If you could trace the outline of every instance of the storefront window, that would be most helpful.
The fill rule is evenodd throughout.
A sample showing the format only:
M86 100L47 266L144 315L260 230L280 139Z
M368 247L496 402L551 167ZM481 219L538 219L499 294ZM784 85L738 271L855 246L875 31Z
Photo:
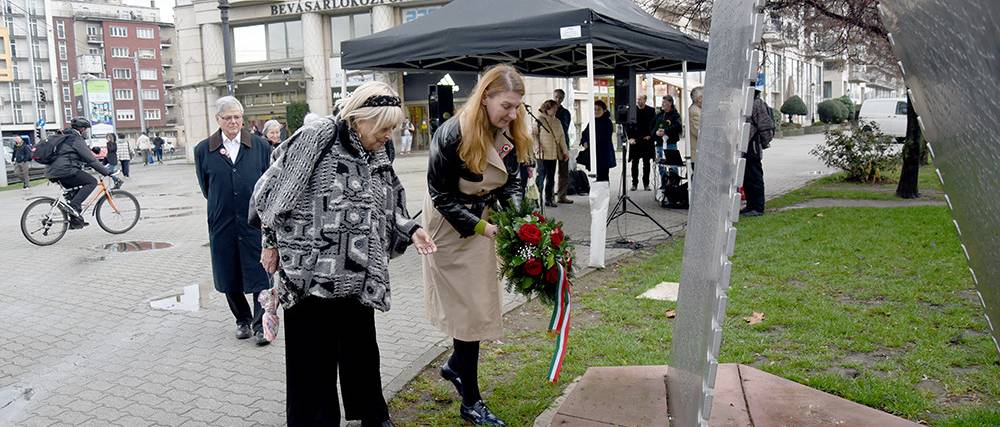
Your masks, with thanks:
M333 46L333 57L339 57L341 53L341 42L355 38L366 36L372 34L372 24L370 12L362 14L337 16L331 18L331 31Z
M235 52L235 59L237 63L258 62L291 58L299 58L303 56L301 20L239 27L233 28Z

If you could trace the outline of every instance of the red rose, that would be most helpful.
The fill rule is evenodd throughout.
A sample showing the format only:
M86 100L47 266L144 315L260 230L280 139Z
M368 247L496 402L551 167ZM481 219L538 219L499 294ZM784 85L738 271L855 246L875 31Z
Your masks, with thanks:
M541 261L535 258L529 258L523 266L525 273L531 276L538 276L542 273L543 265Z
M545 222L545 217L540 214L541 213L536 212L532 212L532 215L536 217L540 222Z
M559 281L559 271L558 267L554 265L553 267L549 269L546 273L546 278L545 276L546 281L553 284L557 284Z
M541 234L541 230L534 224L529 223L521 226L517 233L518 237L524 242L533 245L538 245L541 241L542 237Z
M557 247L561 245L565 237L564 232L559 228L555 228L550 234L550 238L553 245Z

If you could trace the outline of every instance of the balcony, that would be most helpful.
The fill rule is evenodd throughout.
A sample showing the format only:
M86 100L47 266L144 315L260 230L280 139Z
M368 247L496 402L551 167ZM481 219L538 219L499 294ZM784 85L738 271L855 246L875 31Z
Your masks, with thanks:
M87 37L87 42L89 43L102 44L102 46L104 42L103 40L103 36L99 34L88 34Z
M171 78L172 79L165 79L163 82L163 84L166 89L170 89L174 87L176 84L175 85L175 80Z
M160 47L163 48L170 48L172 45L172 40L168 38L166 39L161 39L160 43Z

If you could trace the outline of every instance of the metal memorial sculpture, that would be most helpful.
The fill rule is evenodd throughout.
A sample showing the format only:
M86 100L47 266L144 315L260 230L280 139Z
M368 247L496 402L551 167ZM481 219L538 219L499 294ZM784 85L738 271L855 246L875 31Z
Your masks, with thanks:
M1000 251L1000 196L995 192L1000 186L1000 47L996 39L1000 31L1000 9L996 0L881 0L880 9L914 107L920 118L918 122L925 136L937 175L943 185L972 278L978 290L994 340L997 345L1000 317L1000 263L996 260Z
M749 86L756 81L759 55L752 47L759 42L763 29L763 0L717 0L713 6L707 69L700 136L699 163L692 182L693 198L689 215L689 224L684 250L683 268L672 349L672 362L667 377L669 410L672 425L687 426L707 426L712 406L720 345L732 264L728 260L734 250L736 231L731 225L739 219L740 198L737 191L745 166L740 154L746 151L751 130L747 120L752 112L753 88Z

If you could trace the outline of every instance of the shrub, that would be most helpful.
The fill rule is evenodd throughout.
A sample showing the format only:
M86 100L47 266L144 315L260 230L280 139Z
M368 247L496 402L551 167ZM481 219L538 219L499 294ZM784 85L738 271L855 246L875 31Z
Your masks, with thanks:
M804 115L808 114L808 110L802 99L798 95L793 95L786 100L782 105L780 109L781 113L787 114L790 123L792 120L792 115Z
M845 95L835 99L842 103L845 109L846 115L845 120L854 120L856 116L856 111L854 103L849 96Z
M307 103L303 102L292 102L287 105L286 110L287 123L289 135L290 135L296 131L303 125L304 117L309 111L309 107Z
M816 156L829 167L836 167L847 173L847 180L859 182L874 183L884 181L883 173L898 164L900 157L899 153L893 153L893 138L882 133L875 122L864 122L852 131L832 130L827 130L825 144L814 148L810 153Z
M847 117L847 112L842 103L834 99L830 99L819 103L817 109L817 113L821 121L830 124L838 124L843 122Z

